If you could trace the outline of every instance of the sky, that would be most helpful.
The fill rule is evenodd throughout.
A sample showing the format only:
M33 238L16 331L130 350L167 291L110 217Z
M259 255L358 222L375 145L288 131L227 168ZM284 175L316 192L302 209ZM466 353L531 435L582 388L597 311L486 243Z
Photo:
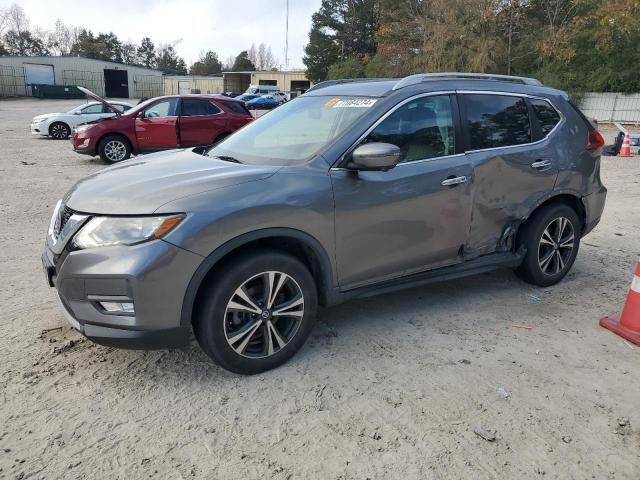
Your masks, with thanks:
M143 37L149 36L155 44L177 42L176 49L189 65L197 60L201 51L214 50L222 61L231 55L236 56L240 51L249 49L252 43L258 45L263 42L271 46L274 57L284 67L286 0L244 0L235 2L227 0L66 0L62 2L47 0L0 0L0 9L16 3L22 7L33 24L45 28L52 28L58 18L68 25L82 26L96 33L113 31L120 39L139 43ZM289 68L302 68L303 49L308 40L312 14L319 9L321 0L289 0Z

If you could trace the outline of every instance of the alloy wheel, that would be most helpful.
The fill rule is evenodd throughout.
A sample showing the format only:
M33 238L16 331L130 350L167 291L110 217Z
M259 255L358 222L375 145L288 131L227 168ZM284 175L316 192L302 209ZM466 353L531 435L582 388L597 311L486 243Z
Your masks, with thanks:
M572 224L566 217L557 217L548 224L543 232L538 244L538 264L542 272L547 275L553 276L558 274L563 270L570 260L573 254L575 242L575 232Z
M61 123L57 123L51 126L51 136L56 139L66 139L69 135L69 130L67 126Z
M258 274L245 281L234 292L227 304L224 317L224 331L227 344L238 354L252 359L268 357L277 353L287 346L296 334L304 317L304 296L301 288L294 278L282 272L276 271L266 271Z
M126 147L121 141L117 140L111 140L104 146L104 153L107 158L112 162L118 162L124 159L126 152Z

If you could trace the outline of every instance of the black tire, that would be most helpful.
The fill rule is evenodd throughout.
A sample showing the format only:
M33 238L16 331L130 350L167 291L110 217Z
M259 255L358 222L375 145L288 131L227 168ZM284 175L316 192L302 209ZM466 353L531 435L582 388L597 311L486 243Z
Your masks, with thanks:
M108 135L100 141L97 151L103 161L108 164L113 164L130 158L131 154L131 148L127 139L119 135ZM121 153L120 155L116 155L116 153Z
M62 140L67 139L71 136L71 131L70 126L63 122L53 122L49 127L49 133L48 131L50 137L57 140Z
M576 258L579 248L582 225L575 210L568 205L559 203L546 206L534 213L530 219L525 222L518 232L516 244L518 248L523 245L526 249L526 254L522 263L516 270L518 277L527 282L538 286L545 287L553 285L562 280L571 268ZM570 242L570 232L574 236ZM562 238L558 239L559 234Z
M263 251L242 254L222 264L202 288L194 319L194 330L196 338L205 352L222 367L233 372L243 374L255 374L278 367L291 358L302 346L312 330L317 310L317 291L312 275L302 262L292 256L275 251ZM248 305L235 293L244 286L251 299L262 298L267 302L266 291L268 280L268 272L283 273L294 281L287 280L276 290L272 307L262 304L259 308L272 308L258 313L250 313L232 306L241 303ZM281 308L288 303L294 303L300 293L303 301L302 305ZM297 316L289 316L284 312L276 316L278 308L300 314ZM298 295L287 300L289 293ZM270 333L273 326L277 327L276 333ZM281 278L276 274L274 284ZM265 317L266 312L273 317ZM286 340L283 346L278 343ZM272 347L270 354L269 342Z

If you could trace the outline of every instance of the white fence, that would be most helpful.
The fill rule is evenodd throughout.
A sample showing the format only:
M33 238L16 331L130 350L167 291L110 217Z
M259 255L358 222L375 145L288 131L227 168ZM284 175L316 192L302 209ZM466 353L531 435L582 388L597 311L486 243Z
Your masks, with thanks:
M588 93L583 97L580 107L583 112L588 116L595 119L600 122L608 122L610 123L615 121L623 123L640 124L640 94L598 93Z

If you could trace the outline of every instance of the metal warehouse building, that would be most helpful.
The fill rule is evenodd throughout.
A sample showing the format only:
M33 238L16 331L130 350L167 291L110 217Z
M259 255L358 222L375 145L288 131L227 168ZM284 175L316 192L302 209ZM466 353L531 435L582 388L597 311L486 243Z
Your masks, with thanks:
M217 76L172 75L168 75L164 77L164 95L187 94L193 93L210 94L223 93L223 76Z
M71 56L15 57L3 55L0 59L0 96L20 96L32 94L32 85L50 85L83 86L102 96L113 98L137 98L158 96L163 94L163 77L160 71L112 62Z
M306 76L306 72L302 71L246 71L244 72L223 72L224 80L224 91L242 93L251 85L270 85L279 87L280 91L291 92L298 92L302 93L311 87L311 83Z

